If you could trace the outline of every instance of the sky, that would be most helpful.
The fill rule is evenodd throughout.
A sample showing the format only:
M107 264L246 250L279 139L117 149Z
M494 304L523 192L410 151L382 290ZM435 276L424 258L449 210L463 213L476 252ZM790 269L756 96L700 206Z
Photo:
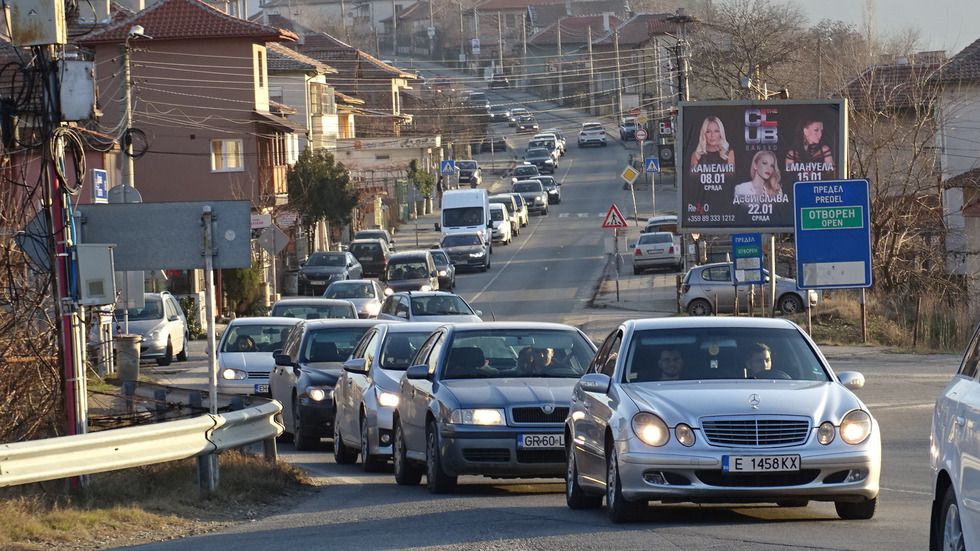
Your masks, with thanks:
M926 50L947 50L951 57L973 42L980 38L980 0L871 0L873 6L875 31L878 35L895 33L908 28L918 28ZM789 0L805 11L813 25L823 19L838 19L859 28L863 28L863 10L868 0Z

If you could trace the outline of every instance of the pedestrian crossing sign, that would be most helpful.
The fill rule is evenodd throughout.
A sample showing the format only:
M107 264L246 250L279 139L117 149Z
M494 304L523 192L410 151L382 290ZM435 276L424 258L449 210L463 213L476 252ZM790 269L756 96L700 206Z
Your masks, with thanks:
M451 175L455 173L455 164L454 160L445 160L441 162L441 174L446 175Z
M627 223L615 204L612 204L606 216L602 225L603 228L619 228L626 227Z
M660 173L659 158L646 158L645 161L645 169L647 173Z

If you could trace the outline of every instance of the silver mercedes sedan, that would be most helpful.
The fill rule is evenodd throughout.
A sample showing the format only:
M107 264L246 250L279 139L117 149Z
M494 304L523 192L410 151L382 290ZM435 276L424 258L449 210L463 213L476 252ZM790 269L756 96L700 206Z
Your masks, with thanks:
M394 420L394 470L396 482L401 485L417 485L425 473L429 490L434 493L453 492L459 475L470 474L504 478L561 477L565 469L565 449L562 430L573 386L585 372L594 355L595 345L579 329L561 324L526 322L483 322L441 326L424 342L400 383Z
M850 391L864 386L864 376L855 372L834 373L814 343L798 326L787 320L737 317L644 319L625 322L605 339L589 368L574 389L566 427L566 503L573 509L599 508L605 496L608 515L615 522L633 521L643 514L648 502L744 503L773 502L781 506L803 507L811 500L834 501L838 515L845 519L869 519L876 513L882 448L879 427L864 403Z

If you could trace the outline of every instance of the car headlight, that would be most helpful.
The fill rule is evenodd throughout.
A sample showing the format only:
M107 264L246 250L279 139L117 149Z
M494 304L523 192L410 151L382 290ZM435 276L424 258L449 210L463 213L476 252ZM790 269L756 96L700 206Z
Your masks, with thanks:
M378 314L380 311L381 304L377 302L367 303L364 307L364 309L368 315L374 316Z
M469 254L470 257L475 258L481 258L485 255L485 251L477 251L479 252L474 252Z
M379 405L386 407L397 407L399 400L398 395L387 391L381 391L378 396L378 401Z
M535 203L543 203L544 201L544 200L541 196L537 196L536 198L535 196Z
M667 425L659 416L649 413L641 412L633 416L631 424L633 431L639 439L650 446L659 447L665 445L669 439L669 430Z
M854 410L845 415L840 426L840 432L842 440L847 443L854 445L862 443L870 436L872 425L872 421L870 416L867 412L860 410Z
M455 424L470 425L505 425L506 423L503 409L459 409L452 412L450 417L450 421Z
M674 430L677 440L683 445L687 447L694 445L696 439L694 431L691 427L682 423L676 426Z
M319 386L308 386L306 389L306 393L312 401L319 402L333 397L333 387Z
M236 369L230 368L226 368L221 371L221 375L222 379L227 380L245 380L247 377L247 372L243 370Z
M448 271L445 269L440 269L438 273L439 278L440 277L444 277L448 276Z
M421 286L420 289L421 292L427 292L432 291L432 287L431 286L426 284Z
M151 341L155 341L160 339L162 332L161 328L148 333L146 340Z
M389 296L394 293L394 290L392 288L388 287L387 286L384 290L384 292L385 296Z
M820 444L825 445L829 444L834 440L836 431L834 425L829 421L825 421L818 427L817 434L817 439Z

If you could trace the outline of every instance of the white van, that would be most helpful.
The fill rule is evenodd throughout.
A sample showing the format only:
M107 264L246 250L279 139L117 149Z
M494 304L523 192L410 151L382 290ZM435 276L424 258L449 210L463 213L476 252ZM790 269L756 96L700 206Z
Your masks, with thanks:
M443 193L441 216L441 226L442 238L451 233L470 232L481 232L488 243L492 242L492 229L493 225L490 215L489 197L486 188L470 189L449 190Z

